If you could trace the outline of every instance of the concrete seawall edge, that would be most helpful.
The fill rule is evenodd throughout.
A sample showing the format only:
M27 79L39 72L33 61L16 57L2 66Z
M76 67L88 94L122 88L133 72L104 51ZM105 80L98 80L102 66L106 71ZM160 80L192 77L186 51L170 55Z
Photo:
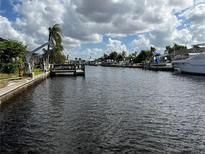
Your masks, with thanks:
M27 89L28 88L36 85L50 76L50 75L49 71L48 73L42 74L32 79L26 83L23 84L19 86L12 89L6 93L0 96L0 106L2 105L12 98L16 96Z

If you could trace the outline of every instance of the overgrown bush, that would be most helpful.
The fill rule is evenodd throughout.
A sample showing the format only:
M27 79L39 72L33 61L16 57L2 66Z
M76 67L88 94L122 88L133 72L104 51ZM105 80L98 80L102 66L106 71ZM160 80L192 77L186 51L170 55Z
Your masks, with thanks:
M23 63L27 52L26 46L25 46L20 42L13 40L2 40L4 41L0 41L0 72L3 73L13 73L17 71L19 65L20 67Z
M9 63L11 64L0 64L0 69L1 67L0 72L5 73L15 73L18 69L18 68L17 64L13 63Z

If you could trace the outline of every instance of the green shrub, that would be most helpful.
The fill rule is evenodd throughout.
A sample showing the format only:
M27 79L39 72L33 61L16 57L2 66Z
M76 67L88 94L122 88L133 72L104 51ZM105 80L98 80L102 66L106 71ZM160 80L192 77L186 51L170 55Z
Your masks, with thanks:
M1 64L0 65L0 69L1 67L0 72L5 73L14 73L18 70L18 66L14 63L10 64L3 64L5 65Z
M25 46L20 42L13 40L2 40L4 41L0 41L0 72L5 73L14 73L18 70L18 66L23 64L25 62L23 62L25 58L27 51L26 46Z

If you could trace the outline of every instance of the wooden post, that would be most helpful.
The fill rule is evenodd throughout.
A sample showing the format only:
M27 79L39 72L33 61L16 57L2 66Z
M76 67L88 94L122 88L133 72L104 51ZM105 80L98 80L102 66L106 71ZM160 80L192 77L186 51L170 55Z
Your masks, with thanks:
M74 76L77 76L77 67L75 63L74 68Z
M83 76L85 76L85 64L81 64L81 68L83 71Z

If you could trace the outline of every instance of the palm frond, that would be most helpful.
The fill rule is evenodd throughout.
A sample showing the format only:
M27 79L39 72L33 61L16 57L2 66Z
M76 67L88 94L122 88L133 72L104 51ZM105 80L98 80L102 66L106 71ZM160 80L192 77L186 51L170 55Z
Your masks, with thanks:
M51 62L54 62L55 64L55 60L59 59L60 56L61 58L63 54L64 56L63 52L62 37L62 31L59 24L56 24L54 25L48 29L49 31L49 41L50 43L48 47L48 49L50 45L52 49L51 49L49 53Z

